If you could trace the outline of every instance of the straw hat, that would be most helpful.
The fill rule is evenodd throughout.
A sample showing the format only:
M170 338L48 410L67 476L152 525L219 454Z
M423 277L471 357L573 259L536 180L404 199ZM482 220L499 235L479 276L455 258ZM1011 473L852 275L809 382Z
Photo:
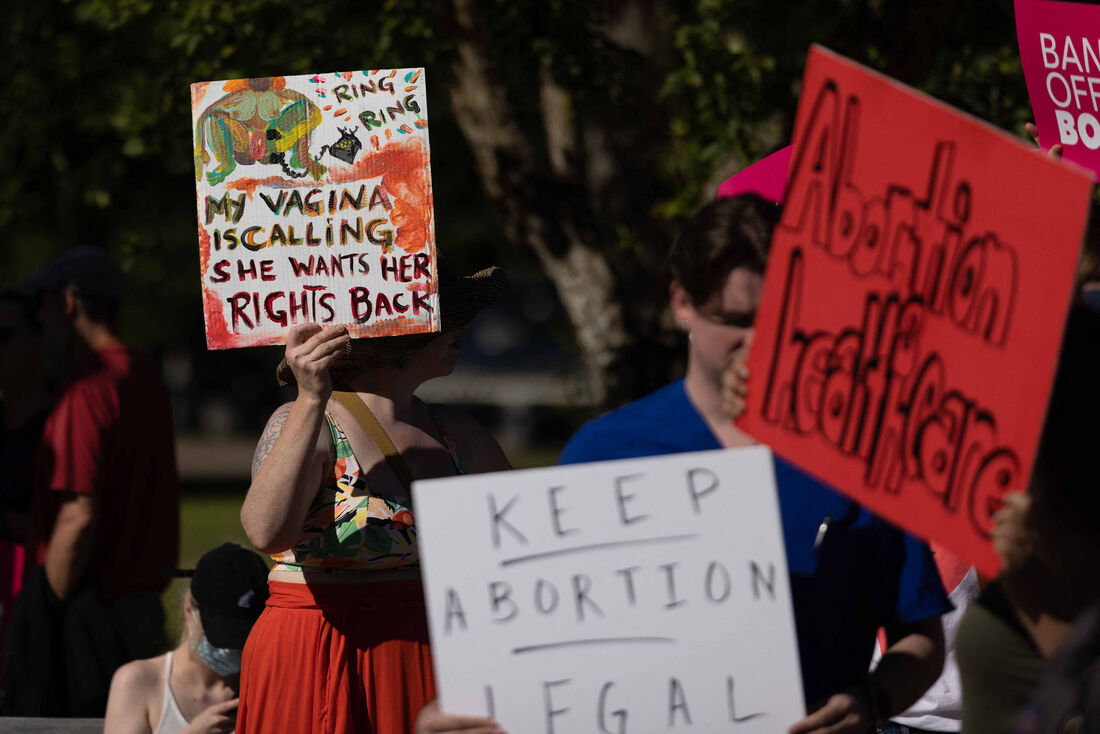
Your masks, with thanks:
M345 389L348 381L365 369L385 366L425 345L443 332L466 325L485 307L491 304L510 283L504 271L497 267L491 267L468 276L449 277L445 269L439 279L440 308L442 315L442 331L406 335L357 339L350 340L341 356L335 360L329 371L335 389ZM285 356L276 369L276 375L280 385L297 384Z

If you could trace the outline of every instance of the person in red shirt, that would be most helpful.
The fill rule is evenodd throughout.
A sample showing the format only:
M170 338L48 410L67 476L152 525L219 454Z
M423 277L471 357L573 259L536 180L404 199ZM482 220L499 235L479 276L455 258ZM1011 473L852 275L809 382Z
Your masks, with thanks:
M103 716L111 675L121 664L161 652L165 625L158 593L166 586L178 561L179 503L169 396L154 366L123 343L115 330L114 317L122 290L122 276L117 264L101 249L85 246L70 250L27 281L27 287L38 295L45 369L60 376L56 402L47 419L39 455L28 540L27 581L9 630L4 711L21 715ZM26 623L33 629L16 629Z

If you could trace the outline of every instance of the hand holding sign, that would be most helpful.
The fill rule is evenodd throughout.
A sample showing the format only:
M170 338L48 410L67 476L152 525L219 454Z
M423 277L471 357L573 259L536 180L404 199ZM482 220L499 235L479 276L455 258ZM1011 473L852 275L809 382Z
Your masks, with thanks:
M1032 503L1032 497L1024 492L1012 492L1004 495L1002 507L993 515L994 526L992 533L992 540L994 548L1003 561L1003 570L1007 572L1019 569L1028 563L1035 553L1036 533L1029 520Z
M326 400L332 391L332 383L328 369L343 352L350 338L345 326L323 326L313 323L304 323L293 326L287 334L286 358L297 382L299 393Z
M458 715L444 713L439 710L438 701L433 701L424 707L417 718L415 734L447 734L451 732L460 732L464 734L507 734L492 719L485 717L478 717Z
M1033 122L1029 122L1025 124L1025 130L1036 146L1041 148L1041 144L1038 129ZM1053 159L1061 159L1063 152L1062 143L1058 143L1048 148L1047 155Z
M861 696L853 692L841 692L831 696L823 706L800 721L789 727L788 734L862 734L873 729L875 723L868 706Z
M732 363L722 376L722 406L725 413L733 420L737 419L744 411L748 394L748 382L750 375L750 371L747 366L747 356L751 348L752 334L750 333L746 340L746 348L740 351Z

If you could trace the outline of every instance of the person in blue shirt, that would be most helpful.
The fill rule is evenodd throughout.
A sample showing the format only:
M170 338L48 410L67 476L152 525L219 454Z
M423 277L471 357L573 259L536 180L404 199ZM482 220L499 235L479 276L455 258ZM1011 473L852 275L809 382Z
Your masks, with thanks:
M790 733L863 734L910 706L938 677L944 656L940 615L951 610L928 547L777 457L775 467L806 701L810 715L790 727ZM778 206L755 195L748 194L707 204L686 226L671 250L671 307L679 328L688 334L687 376L649 395L586 423L568 442L559 461L564 464L639 457L751 445L755 440L735 427L723 403L723 383L729 371L744 362L762 289L767 248L779 216ZM867 674L878 628L886 629L888 648L874 672Z

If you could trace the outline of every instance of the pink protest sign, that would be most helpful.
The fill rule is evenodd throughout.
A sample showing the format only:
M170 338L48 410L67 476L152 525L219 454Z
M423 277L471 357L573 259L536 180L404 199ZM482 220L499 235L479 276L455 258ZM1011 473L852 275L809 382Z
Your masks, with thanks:
M745 193L754 193L777 203L783 203L788 169L790 162L792 148L788 145L742 170L719 185L717 198L722 199Z
M1015 0L1015 9L1019 49L1029 95L1042 147L1046 149L1060 143L1063 147L1063 157L1095 172L1100 171L1100 7L1086 4L1045 0Z

